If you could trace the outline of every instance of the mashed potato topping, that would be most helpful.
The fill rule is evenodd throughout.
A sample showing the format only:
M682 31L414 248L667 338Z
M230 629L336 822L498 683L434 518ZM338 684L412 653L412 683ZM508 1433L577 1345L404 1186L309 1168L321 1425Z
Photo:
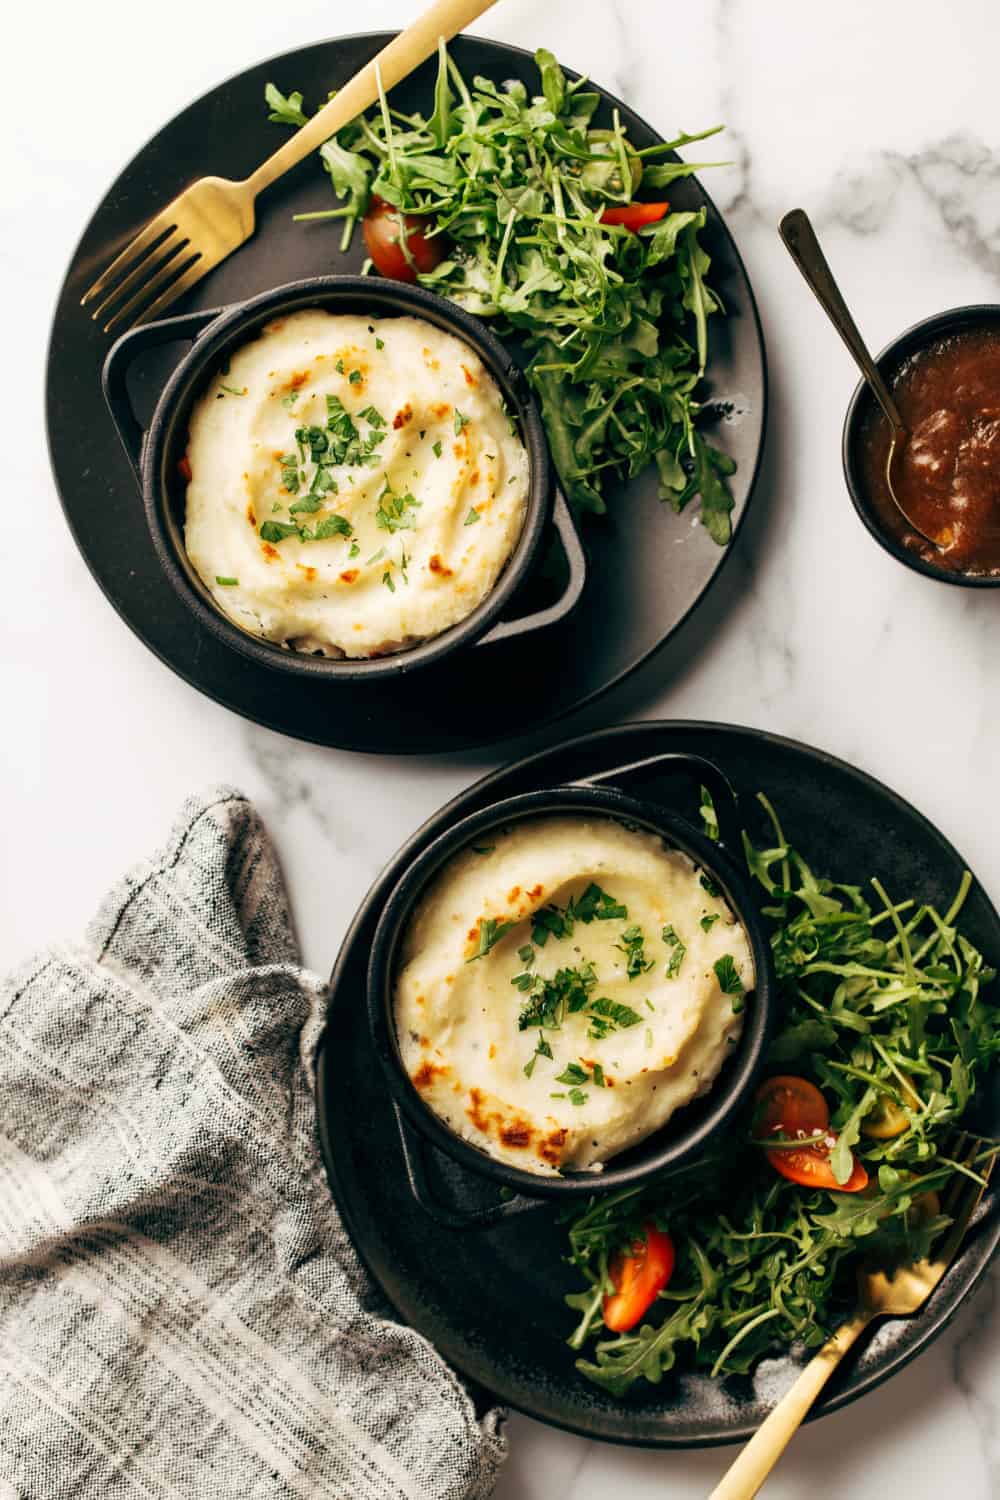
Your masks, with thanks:
M185 544L193 565L223 612L252 633L302 651L365 658L395 651L441 632L466 617L490 592L514 548L524 519L529 484L528 456L506 413L500 391L474 351L457 338L413 317L370 319L312 309L275 320L232 356L228 369L214 378L193 410L184 473L188 477Z
M404 1065L423 1098L455 1131L494 1156L539 1174L600 1164L663 1126L677 1109L709 1089L740 1034L745 996L755 982L747 935L709 878L657 836L599 816L565 815L527 820L454 857L425 894L406 933L395 993L395 1017Z

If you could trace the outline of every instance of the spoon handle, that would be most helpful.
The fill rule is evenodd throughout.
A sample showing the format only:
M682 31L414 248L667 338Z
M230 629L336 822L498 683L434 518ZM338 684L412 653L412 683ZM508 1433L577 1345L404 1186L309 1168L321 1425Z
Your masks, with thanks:
M779 234L807 283L841 337L872 390L890 424L898 434L905 431L899 412L842 296L807 215L803 209L795 209L784 215L779 224Z

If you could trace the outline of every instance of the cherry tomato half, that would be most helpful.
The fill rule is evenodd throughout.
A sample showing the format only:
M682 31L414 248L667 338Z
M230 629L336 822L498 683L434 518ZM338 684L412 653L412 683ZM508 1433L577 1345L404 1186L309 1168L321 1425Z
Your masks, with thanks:
M628 1253L620 1252L613 1257L609 1270L616 1292L605 1296L603 1307L604 1323L614 1332L628 1331L637 1324L661 1291L668 1283L673 1272L675 1261L674 1245L669 1236L648 1222L644 1227L644 1238L633 1243Z
M599 222L609 225L619 225L636 232L643 225L657 222L665 216L670 205L666 202L648 203L636 202L625 205L609 207L602 212Z
M887 1094L880 1094L872 1109L862 1122L861 1129L863 1134L876 1139L892 1139L909 1129L910 1120L906 1110ZM902 1081L900 1092L906 1105L911 1110L918 1110L922 1104L911 1076L901 1071L899 1076Z
M439 264L444 254L444 244L441 236L426 238L424 231L427 221L421 217L403 214L377 197L373 197L362 221L363 236L368 253L377 269L384 277L414 284L418 275L430 272ZM409 259L401 243L401 226L405 236Z
M825 1098L819 1089L807 1079L793 1075L778 1075L766 1080L757 1090L754 1120L754 1134L760 1138L770 1134L795 1135L812 1135L826 1130L829 1124L829 1111Z
M779 1174L799 1185L845 1192L858 1192L868 1184L868 1175L862 1164L854 1158L851 1175L845 1183L838 1183L828 1160L836 1138L829 1130L829 1110L822 1092L807 1079L794 1075L778 1075L765 1081L757 1091L753 1133L760 1139L773 1135L812 1137L821 1132L828 1132L823 1143L776 1149L766 1153L769 1162Z
M822 1146L810 1146L775 1149L766 1153L770 1163L780 1175L801 1186L853 1193L863 1190L868 1184L868 1173L858 1158L853 1158L852 1172L845 1183L838 1182L830 1164L830 1150L836 1138L830 1135L830 1149Z

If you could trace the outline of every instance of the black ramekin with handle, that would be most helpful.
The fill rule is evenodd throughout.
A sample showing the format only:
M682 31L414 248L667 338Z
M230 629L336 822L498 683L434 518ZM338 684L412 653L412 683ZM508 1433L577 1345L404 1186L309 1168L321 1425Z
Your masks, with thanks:
M373 277L317 276L275 288L231 307L182 315L136 328L119 339L109 352L102 375L105 397L142 492L147 519L158 560L177 593L203 628L264 667L318 681L352 681L393 677L436 663L456 650L542 629L569 614L581 597L585 580L585 558L565 500L556 488L541 417L522 370L482 322L449 301L424 289ZM493 589L474 611L452 627L404 650L374 658L331 658L296 651L248 632L223 613L189 561L184 545L185 484L178 467L187 447L190 412L201 393L235 351L258 335L272 319L311 308L377 318L413 315L463 340L477 353L497 383L529 456L530 480L525 518L517 543ZM136 417L128 391L128 372L141 354L155 346L191 339L192 345L165 384L145 431ZM523 615L501 619L535 568L549 521L553 522L567 561L560 595L554 602Z
M1000 576L971 574L936 566L888 530L875 505L865 477L863 459L863 438L868 422L877 415L875 399L866 381L861 380L854 391L845 418L842 441L842 460L847 488L858 516L874 539L893 557L914 571L939 581L967 588L1000 588ZM1000 333L1000 304L972 304L940 312L909 327L882 350L875 361L889 387L908 359L938 340L966 330L988 328Z
M663 753L589 778L505 799L469 815L441 833L418 856L387 897L374 935L367 978L368 1017L372 1042L395 1104L410 1187L422 1206L443 1226L458 1229L485 1227L507 1217L555 1200L562 1202L634 1186L692 1165L744 1105L762 1064L776 1009L776 986L770 942L743 859L741 825L735 793L721 770L709 760L683 753ZM422 1099L406 1072L399 1049L394 1016L394 987L401 945L418 902L438 873L461 850L514 823L553 814L605 817L658 834L670 848L682 851L716 883L747 935L755 968L755 989L746 996L742 1037L707 1094L681 1109L664 1127L606 1164L601 1171L583 1170L542 1176L497 1159L453 1131ZM720 839L714 841L659 797L636 798L623 789L633 776L647 777L653 771L694 778L711 792L718 816ZM498 1202L469 1210L445 1205L431 1188L426 1149L441 1151L460 1167L494 1183L502 1191Z

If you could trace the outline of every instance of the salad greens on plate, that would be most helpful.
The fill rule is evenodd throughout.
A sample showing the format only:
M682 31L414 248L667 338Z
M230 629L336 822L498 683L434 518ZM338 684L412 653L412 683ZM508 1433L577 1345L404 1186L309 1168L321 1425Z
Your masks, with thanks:
M950 1141L1000 1047L1000 1010L984 991L995 975L957 925L971 879L967 873L946 912L914 899L896 900L874 879L869 891L819 878L786 840L770 805L760 797L774 825L774 846L757 850L744 835L749 869L762 888L783 1007L783 1024L770 1045L766 1080L737 1135L721 1141L695 1165L659 1183L594 1199L569 1225L569 1258L585 1285L566 1299L580 1319L568 1342L583 1352L577 1369L617 1396L642 1379L655 1384L682 1359L718 1374L746 1373L760 1357L795 1344L818 1348L855 1295L854 1274L860 1256L885 1265L921 1258L947 1223L937 1195L958 1170L978 1179L998 1148L979 1138L970 1158L950 1155Z
M528 378L539 400L555 464L565 493L578 511L604 512L607 479L633 476L655 463L661 498L679 512L698 496L702 522L718 545L729 541L733 462L698 429L699 389L708 359L708 320L722 305L709 280L710 260L700 241L706 210L672 211L664 195L675 181L713 163L686 163L673 156L676 148L712 135L719 127L637 151L615 110L607 128L592 124L601 98L581 79L569 82L550 52L537 51L540 93L531 97L521 81L466 80L442 43L430 117L393 110L383 93L379 107L338 132L319 151L339 206L301 218L343 220L342 248L346 249L360 220L375 267L433 289L517 337L526 355ZM306 120L302 96L267 85L270 119L298 127Z

